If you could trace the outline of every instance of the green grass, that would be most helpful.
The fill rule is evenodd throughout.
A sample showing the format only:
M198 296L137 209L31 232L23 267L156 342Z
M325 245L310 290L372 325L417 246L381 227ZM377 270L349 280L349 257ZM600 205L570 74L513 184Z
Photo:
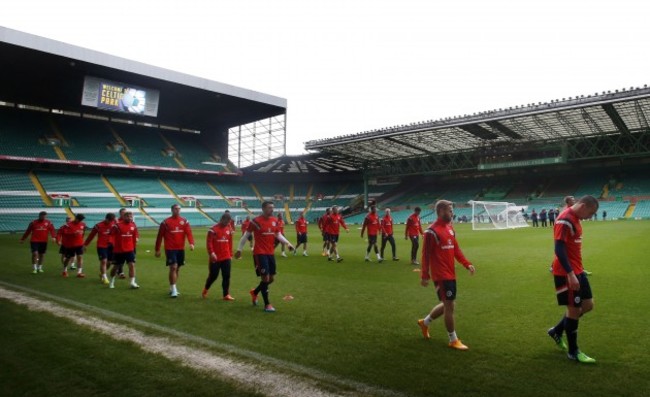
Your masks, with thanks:
M197 251L187 253L188 263L181 271L179 300L168 299L165 261L153 257L154 232L145 230L138 249L138 280L141 290L129 290L125 281L120 279L114 291L99 285L94 248L86 255L88 279L61 279L55 247L51 246L44 275L30 275L28 246L16 243L20 235L0 235L2 251L0 280L114 312L232 346L322 371L339 378L357 381L414 396L436 395L457 396L511 395L544 396L568 393L579 395L644 396L650 387L647 353L650 348L647 315L650 309L646 287L650 273L646 253L650 221L584 222L583 256L586 268L594 272L590 279L595 299L595 310L580 321L580 347L599 362L593 366L580 366L564 358L544 332L563 315L556 303L552 279L548 271L553 247L551 228L472 232L468 225L456 225L461 246L478 271L472 278L461 266L458 270L457 333L470 348L469 352L455 352L446 346L446 332L439 319L431 325L432 340L423 341L416 323L436 302L433 289L419 286L419 275L408 262L409 243L398 239L400 262L364 263L365 245L356 228L341 237L342 264L328 262L319 255L320 237L311 227L310 257L278 258L278 276L271 288L271 299L278 312L270 315L250 305L248 290L257 284L249 251L233 265L231 293L238 301L221 302L220 279L212 286L210 298L205 302L199 297L207 272L207 256L203 245L206 229L196 229ZM50 378L58 378L61 354L72 360L82 360L94 340L131 353L130 361L139 356L138 365L147 366L158 359L162 368L176 366L144 353L133 353L133 346L92 336L77 349L74 343L64 349L55 340L44 340L34 329L72 329L71 334L80 336L88 332L45 314L29 313L12 304L0 300L4 334L3 345L13 345L0 353L0 360L25 373L39 372ZM34 386L26 375L9 381L11 394L33 393ZM179 377L175 395L195 395L196 376ZM75 382L67 386L74 394L101 395L103 391ZM114 356L100 353L94 361L108 364ZM167 380L151 377L152 389ZM38 349L31 348L32 337L38 339ZM281 299L289 294L296 298L290 302ZM396 236L402 235L403 229L397 228ZM21 331L22 323L32 324Z

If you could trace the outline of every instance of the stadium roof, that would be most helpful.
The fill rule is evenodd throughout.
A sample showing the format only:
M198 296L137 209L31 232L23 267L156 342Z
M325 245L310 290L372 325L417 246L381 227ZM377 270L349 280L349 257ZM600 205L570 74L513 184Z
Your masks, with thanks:
M337 137L306 142L305 148L325 154L341 156L351 161L359 168L378 166L382 161L437 156L453 153L475 151L485 148L504 146L530 146L534 143L549 144L577 139L613 135L625 135L649 131L650 109L650 88L632 88L585 95L500 109L490 110L473 114L401 125Z
M250 166L244 169L245 172L264 173L299 174L324 174L341 173L354 171L358 171L358 166L354 161L345 156L334 154L308 154L310 155L288 156L284 156Z
M0 27L0 97L1 101L38 106L45 108L117 116L113 113L82 106L81 99L85 75L161 91L157 117L135 116L138 121L153 123L204 131L225 131L229 128L286 113L286 99L233 86L133 61L6 28Z

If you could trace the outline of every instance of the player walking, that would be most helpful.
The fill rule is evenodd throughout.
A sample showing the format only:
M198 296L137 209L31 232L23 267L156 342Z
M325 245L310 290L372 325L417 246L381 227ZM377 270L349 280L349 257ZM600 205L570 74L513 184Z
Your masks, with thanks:
M100 277L103 284L110 284L107 275L107 266L109 262L113 261L113 234L112 236L113 225L116 223L115 218L115 214L109 213L105 215L105 220L96 224L91 231L84 243L84 247L87 247L97 234L97 239L96 248L100 264Z
M234 299L229 293L230 278L231 270L232 246L233 231L230 225L231 217L229 213L224 213L217 224L207 231L206 246L209 258L209 274L206 280L204 288L202 292L202 297L206 299L211 286L217 279L221 271L222 274L222 284L223 300L228 301L233 301Z
M361 233L361 238L363 238L366 228L368 232L368 245L366 250L365 261L367 262L371 261L369 257L371 248L374 248L374 251L377 257L378 262L383 262L383 257L379 253L377 245L377 236L379 231L381 227L377 213L376 205L370 205L370 212L365 218L362 226Z
M181 206L174 203L171 207L172 216L167 218L161 222L155 244L155 257L161 257L161 243L164 238L164 245L166 257L166 263L169 269L170 297L175 298L180 294L177 288L177 283L180 268L185 264L185 239L187 238L191 252L194 250L194 241L191 228L189 222L184 218L180 216Z
M562 212L558 217L554 226L555 256L553 263L553 272L558 305L567 306L566 313L556 326L548 330L548 334L562 350L567 351L568 358L582 363L594 363L595 359L591 358L579 350L577 340L578 325L580 317L593 309L594 305L590 285L583 268L581 252L582 242L582 232L581 219L589 219L597 212L599 205L597 199L588 195L583 197ZM566 332L568 343L568 347L561 336Z
M444 315L445 324L449 338L449 347L459 350L465 350L469 348L456 336L454 314L457 289L456 285L455 260L459 262L473 275L475 271L474 267L465 257L460 248L456 239L456 234L452 225L453 213L453 203L445 200L439 200L435 206L438 219L425 231L422 256L421 273L421 285L427 287L431 278L433 280L438 298L441 302L433 308L429 314L423 319L417 320L425 339L430 339L429 326L432 320Z
M56 242L56 234L55 229L51 221L47 219L47 212L41 211L38 216L38 218L29 224L23 236L21 237L20 241L21 245L27 237L31 234L30 243L30 249L32 256L33 274L43 273L43 263L45 254L47 250L48 240L48 234L50 235L53 242Z
M276 239L286 244L290 251L294 249L293 245L282 235L278 226L277 218L273 217L274 205L272 201L264 201L262 204L262 214L252 220L249 228L240 240L235 256L236 259L241 258L241 252L247 240L249 234L253 234L255 243L253 251L253 255L256 274L261 280L258 286L250 291L253 305L257 305L258 299L258 295L261 291L265 305L264 312L275 312L275 308L271 304L269 298L269 285L274 281L274 277L276 273L276 263L274 253L274 244Z
M136 282L135 259L136 246L138 241L138 231L137 227L133 221L133 213L130 211L125 211L120 222L114 223L111 232L114 243L114 261L115 265L111 270L111 278L109 284L109 288L114 288L115 279L117 274L126 262L129 269L130 288L138 290L139 286Z
M385 211L384 217L380 219L380 223L382 235L382 240L380 253L382 258L385 258L384 253L387 242L391 244L392 252L392 257L393 261L398 261L399 259L396 255L396 247L395 240L393 234L393 219L391 215L391 210L387 208Z
M326 208L325 214L318 218L318 226L323 238L323 249L322 256L327 256L329 252L330 244L330 238L326 228L327 220L331 213L331 208Z
M340 257L338 250L338 243L341 225L349 234L349 230L342 217L339 213L337 206L333 206L331 210L331 214L326 218L325 224L325 228L329 236L329 242L330 246L328 254L328 261L332 261L332 253L334 253L336 257L336 261L340 262L344 259Z
M87 227L83 221L86 217L82 214L76 214L75 219L61 227L61 246L62 244L65 259L64 262L62 276L64 277L68 277L67 268L73 261L76 256L77 260L77 278L85 278L85 274L83 273L84 233Z
M417 260L417 255L419 247L419 237L424 234L421 225L421 221L419 216L421 212L421 208L415 206L414 213L409 216L407 220L405 231L405 239L410 240L412 245L411 254L411 264L415 265L419 265L419 262Z
M295 222L295 227L297 235L297 243L295 248L293 251L293 256L297 255L298 248L302 243L303 247L303 256L308 256L307 251L307 227L308 223L306 219L304 218L304 214L300 213L299 217Z

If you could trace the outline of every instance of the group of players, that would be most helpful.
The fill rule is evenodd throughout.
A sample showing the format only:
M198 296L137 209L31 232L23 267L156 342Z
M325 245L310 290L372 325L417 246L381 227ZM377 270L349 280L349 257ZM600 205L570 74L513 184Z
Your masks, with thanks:
M456 334L454 315L457 290L456 284L455 261L459 262L473 275L476 269L460 250L453 225L453 202L440 199L435 206L437 220L423 232L419 216L421 208L417 208L407 221L405 238L412 241L412 263L420 265L421 285L427 287L432 280L439 301L425 317L417 322L425 339L430 339L429 326L433 320L443 316L451 349L468 350ZM42 272L43 257L47 248L48 234L63 247L63 276L67 277L68 266L76 256L79 267L77 277L83 277L83 256L85 249L96 235L102 282L113 288L120 266L125 263L129 266L130 288L140 288L135 281L135 253L139 236L131 211L121 210L118 220L113 214L107 214L105 220L95 225L87 239L83 240L85 227L83 214L76 215L75 219L62 226L56 234L45 212L41 212L38 219L30 223L20 242L31 233L31 248L34 273ZM577 340L578 319L594 307L591 289L583 267L581 254L582 234L581 220L591 218L600 205L594 196L584 196L565 208L558 217L554 227L555 250L552 268L558 304L568 308L559 323L548 330L548 334L569 359L582 363L595 363L594 359L579 350ZM265 312L276 312L269 299L269 285L273 283L276 272L275 250L278 244L283 244L282 252L286 257L285 246L295 254L297 250L284 235L284 223L274 215L274 203L266 200L262 205L262 214L251 220L247 218L242 225L243 234L233 255L234 222L227 210L216 224L207 232L206 247L209 258L209 272L201 296L207 298L209 289L221 272L222 278L223 300L235 300L229 293L231 258L239 259L247 242L252 245L255 270L260 280L259 285L249 291L253 305L258 305L258 295L262 295ZM170 296L175 298L180 294L176 286L180 267L184 265L185 239L194 250L194 240L189 222L180 215L180 205L172 205L172 216L161 222L156 240L155 255L160 258L161 243L164 239L167 266L169 270ZM385 245L390 242L393 252L393 260L397 260L390 211L386 210L383 218L379 219L374 204L362 224L361 238L367 230L368 240L365 260L370 261L369 255L373 247L378 261L382 261ZM324 239L323 254L330 260L342 261L337 248L340 228L350 231L336 207L332 207L318 222ZM298 246L303 244L303 255L307 256L307 223L302 214L296 224ZM424 237L421 264L415 259L420 235ZM377 247L377 235L382 232L381 255ZM105 272L112 264L110 282ZM562 339L565 332L568 344Z

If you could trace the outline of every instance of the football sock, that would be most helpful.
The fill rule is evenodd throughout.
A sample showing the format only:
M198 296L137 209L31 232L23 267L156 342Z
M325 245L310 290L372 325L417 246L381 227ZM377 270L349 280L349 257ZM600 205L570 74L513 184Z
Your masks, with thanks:
M269 295L268 288L269 284L265 282L261 282L260 284L262 296L264 301L265 305L269 305Z
M428 315L424 318L424 324L428 326L429 326L433 319L431 318L430 314Z
M560 337L563 335L565 328L565 323L566 317L563 317L559 322L553 329L555 334Z
M83 273L83 271L82 267L79 267L78 270L78 274Z
M569 347L569 354L576 354L578 350L577 340L578 324L579 323L577 319L571 319L567 317L565 320L565 330L567 335L567 339Z
M38 270L42 270L43 266L41 265L39 265L37 266Z
M450 343L451 342L453 342L458 339L458 338L455 331L451 331L453 332L448 333Z
M134 285L135 283L135 277L131 277L130 280L131 285Z
M261 283L255 288L254 293L256 295L258 295L262 289L262 286L263 282L259 282Z
M38 265L37 264L33 264L33 270L37 270L38 269Z

